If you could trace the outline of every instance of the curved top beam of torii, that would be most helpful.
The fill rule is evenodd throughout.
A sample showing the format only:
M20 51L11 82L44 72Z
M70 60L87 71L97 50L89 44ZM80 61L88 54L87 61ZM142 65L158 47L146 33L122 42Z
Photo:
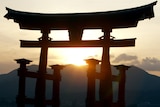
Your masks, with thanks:
M59 14L50 14L34 13L18 11L7 8L8 12L5 16L8 19L14 19L15 22L19 23L21 29L40 30L47 28L48 29L52 30L57 29L55 30L68 29L103 29L110 28L108 29L121 28L136 27L139 20L143 20L147 18L151 18L154 17L153 6L156 5L157 1L150 4L134 8L127 9L114 11L101 12L83 13L79 13Z

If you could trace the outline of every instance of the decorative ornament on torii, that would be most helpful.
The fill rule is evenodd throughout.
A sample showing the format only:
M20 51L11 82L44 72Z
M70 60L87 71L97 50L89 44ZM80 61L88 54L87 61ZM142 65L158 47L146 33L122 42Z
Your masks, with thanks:
M111 107L112 103L112 81L109 52L110 47L122 47L135 46L135 38L127 39L116 40L110 37L110 33L113 29L122 28L137 27L138 21L154 17L153 7L158 2L153 2L153 3L146 5L134 8L114 11L101 12L85 13L81 13L59 14L50 14L34 13L18 11L7 8L8 13L4 16L8 19L13 19L17 23L19 23L20 29L36 30L40 30L43 36L39 38L38 41L31 41L21 40L21 47L41 48L41 52L40 57L38 75L39 73L39 78L37 78L35 98L36 103L35 106L38 107L45 107L45 79L44 75L46 74L47 63L48 49L50 47L54 48L69 47L102 47L103 49L101 67L100 86L99 91L100 101L103 107ZM82 40L83 29L100 29L104 32L104 36L98 40ZM69 41L53 41L49 36L50 30L68 30L69 34Z

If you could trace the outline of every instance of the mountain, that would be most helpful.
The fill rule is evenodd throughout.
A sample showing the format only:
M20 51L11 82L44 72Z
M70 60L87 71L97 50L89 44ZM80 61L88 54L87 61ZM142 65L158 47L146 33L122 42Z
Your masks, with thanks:
M160 94L159 92L160 88L160 77L153 75L148 74L148 73L141 69L136 67L132 67L128 70L127 74L126 89L126 103L129 104L133 104L146 103L155 104L159 104ZM160 105L158 106L159 107L160 107ZM144 107L146 107L145 105Z
M127 107L136 107L137 104L147 103L154 104L159 104L160 95L159 91L160 89L160 77L155 76L149 74L143 70L137 67L133 66L131 66L126 73L126 103ZM61 72L62 78L60 91L61 95L60 94L61 100L61 107L85 107L86 90L87 86L87 77L86 72L87 66L79 67L72 65L67 65ZM18 82L17 69L16 69L7 74L4 74L0 75L0 107L16 107L15 103L15 99L17 94L18 86ZM32 98L34 98L34 90L36 82L36 79L31 78L27 78L26 87L26 93L27 97ZM46 98L49 99L51 98L52 81L47 80L46 89ZM36 65L32 65L27 67L29 71L36 71L38 70L38 66ZM118 71L112 66L112 70L113 74L117 74ZM118 84L114 83L114 91L116 94L117 85ZM47 69L47 70L50 74L52 71L51 69ZM98 86L98 80L96 80L96 86ZM116 95L114 95L114 100L116 100ZM99 66L97 66L97 70L99 70ZM97 93L98 93L98 88L96 88Z

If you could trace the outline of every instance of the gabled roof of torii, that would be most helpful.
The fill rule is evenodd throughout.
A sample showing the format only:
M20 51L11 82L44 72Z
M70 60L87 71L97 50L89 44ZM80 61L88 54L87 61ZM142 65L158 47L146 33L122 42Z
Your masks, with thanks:
M46 28L51 29L71 29L75 28L86 29L99 29L108 28L112 29L117 28L121 28L136 27L139 20L143 20L145 19L154 17L154 15L153 6L156 5L157 1L150 4L134 8L127 9L114 11L99 12L85 13L79 13L59 14L50 14L34 13L18 11L7 8L8 12L5 16L8 19L14 19L15 22L19 23L21 29L41 30L42 29Z

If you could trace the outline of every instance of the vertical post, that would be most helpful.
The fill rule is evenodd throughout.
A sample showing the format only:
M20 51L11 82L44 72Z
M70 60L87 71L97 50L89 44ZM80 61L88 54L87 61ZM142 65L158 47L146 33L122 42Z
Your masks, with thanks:
M96 65L99 64L100 61L95 59L87 59L86 62L88 65L87 75L88 79L87 88L87 94L86 103L86 107L94 107L95 105L95 98L96 100L95 95L95 81L96 77L95 79L96 71Z
M25 80L26 82L25 76L25 72L27 72L26 64L29 64L31 61L32 63L32 61L25 59L16 59L15 61L20 64L20 68L18 70L19 81L19 85L17 99L16 98L17 102L17 107L25 107L25 82L26 84Z
M104 45L103 48L102 58L101 67L101 75L105 78L101 78L100 81L100 90L99 88L100 101L103 106L104 107L111 107L112 103L113 96L112 87L112 76L110 62L110 57L109 53L110 45L110 35L111 29L103 29L104 34L104 38L103 40L104 44L108 44L106 45Z
M60 65L53 65L49 66L53 69L53 79L54 77L53 84L52 99L53 105L52 103L52 107L60 107L60 85L61 77L60 70L64 68L64 66Z
M128 70L129 66L121 65L117 65L119 66L115 66L119 71L119 77L120 75L119 80L119 84L118 97L118 105L121 107L125 107L125 89L126 75L126 70Z
M71 25L68 31L69 33L69 40L72 42L80 42L82 38L83 30L80 26L76 25L75 26L72 22Z
M40 57L39 68L38 72L39 78L37 78L36 87L35 94L35 98L36 104L35 102L35 107L45 107L46 103L45 105L45 90L46 84L45 77L47 65L48 49L48 40L49 42L48 38L49 39L48 35L50 32L50 30L48 29L42 29L42 31L41 31L43 35L42 36L41 41L40 39L41 44L42 44Z

